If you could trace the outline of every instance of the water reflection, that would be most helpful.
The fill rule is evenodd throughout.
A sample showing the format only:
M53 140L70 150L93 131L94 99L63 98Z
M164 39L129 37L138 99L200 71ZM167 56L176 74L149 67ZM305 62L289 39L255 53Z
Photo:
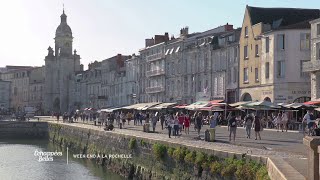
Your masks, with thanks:
M32 180L42 180L46 179L51 180L66 180L64 179L73 180L79 180L83 179L90 180L97 180L101 179L110 180L120 180L125 179L115 174L114 174L102 167L97 165L91 161L83 159L76 159L72 158L72 153L69 152L69 160L67 165L66 151L63 151L59 148L51 143L44 141L0 141L0 179L11 180L19 180L23 179ZM36 150L46 152L62 151L64 156L54 156L53 161L49 162L39 162L39 157L35 156L34 154Z

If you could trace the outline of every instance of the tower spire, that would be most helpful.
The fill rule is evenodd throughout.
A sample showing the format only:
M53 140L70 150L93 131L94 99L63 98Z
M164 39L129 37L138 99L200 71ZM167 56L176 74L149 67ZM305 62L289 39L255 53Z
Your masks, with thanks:
M64 2L63 4L63 14L59 17L61 17L61 23L66 23L67 19L67 17L64 10Z

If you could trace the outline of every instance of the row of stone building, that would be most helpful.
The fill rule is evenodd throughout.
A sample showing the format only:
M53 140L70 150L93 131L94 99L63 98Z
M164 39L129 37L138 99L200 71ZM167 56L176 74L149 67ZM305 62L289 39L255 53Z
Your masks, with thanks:
M311 94L310 79L308 72L312 72L311 83L316 84L320 83L316 76L318 68L314 68L319 56L319 35L320 27L319 23L320 11L316 9L270 8L262 8L246 6L242 27L235 29L233 25L227 24L200 33L189 33L189 27L182 28L178 37L169 36L168 32L163 35L156 35L150 39L145 39L145 47L140 49L138 53L131 55L124 55L120 54L101 61L96 61L90 64L88 70L83 71L83 67L80 63L80 57L74 49L72 54L72 35L71 28L67 25L65 12L61 16L61 22L56 31L55 44L55 51L49 46L44 67L15 70L2 73L0 77L4 80L11 81L11 107L19 107L38 103L33 102L37 97L41 102L41 106L46 111L69 111L82 108L102 108L123 106L135 103L152 102L176 102L180 104L188 104L200 100L223 100L229 103L240 101L263 100L274 102L303 102L317 98L318 91L315 84ZM33 71L44 74L36 79L32 77ZM25 76L19 75L7 78L16 72L22 73L26 69ZM309 28L311 20L313 28ZM36 92L40 88L41 92Z

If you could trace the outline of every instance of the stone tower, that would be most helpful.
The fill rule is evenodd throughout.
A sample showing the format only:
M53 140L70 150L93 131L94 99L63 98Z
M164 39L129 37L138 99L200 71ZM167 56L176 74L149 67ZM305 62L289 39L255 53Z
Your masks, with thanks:
M45 105L46 111L63 113L72 111L72 104L70 101L71 97L70 92L73 87L73 81L75 74L75 72L80 71L80 56L76 54L76 50L72 51L72 44L73 40L71 28L67 23L67 17L63 9L62 15L60 16L61 20L60 25L56 28L55 42L55 46L54 51L50 46L48 49L48 54L45 58Z

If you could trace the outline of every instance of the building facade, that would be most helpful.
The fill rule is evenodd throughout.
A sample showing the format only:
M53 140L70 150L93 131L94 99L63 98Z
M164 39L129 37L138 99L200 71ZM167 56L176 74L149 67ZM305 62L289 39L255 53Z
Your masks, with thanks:
M103 105L106 107L118 107L123 105L127 105L128 97L129 95L126 93L131 93L133 92L129 92L125 89L125 85L127 82L126 72L125 61L131 58L131 56L126 56L119 54L115 56L102 61L101 63L102 81L101 88L102 94L105 98L105 102L107 102Z
M10 109L11 105L10 104L11 100L10 102L11 92L11 82L9 81L4 81L0 79L0 112L2 111L6 111Z
M165 66L164 54L165 46L165 42L169 41L169 36L167 32L163 35L155 35L154 38L149 39L145 39L145 47L139 50L140 55L139 64L138 63L139 68L138 83L139 81L138 96L139 94L138 102L142 103L145 102L156 102L163 101L163 98L165 98L165 70L164 72Z
M240 90L240 101L263 100L274 102L299 102L307 100L311 96L308 90L309 86L307 79L302 72L302 62L310 60L310 50L301 48L300 43L307 41L302 38L306 38L309 31L305 21L319 17L319 10L307 9L279 8L260 8L247 6L245 12L244 18L241 31L240 42L239 86ZM307 87L302 89L300 87Z
M320 84L320 18L310 21L311 27L311 42L310 46L311 50L311 61L309 62L305 62L303 68L305 73L310 73L311 81L311 100L315 100L320 98L320 88L319 90Z
M74 87L72 87L74 80L76 72L80 71L80 58L75 49L73 52L72 46L73 40L72 33L71 29L67 23L67 17L63 10L63 14L60 16L61 20L60 25L56 28L55 42L55 46L54 51L50 46L48 49L48 54L45 58L45 108L46 112L66 112L72 110L70 99L71 96L70 93Z
M44 85L45 81L44 72L45 68L43 67L37 67L30 70L30 74L29 79L30 77L29 84L29 92L28 105L37 109L37 114L42 115L44 114L44 91L45 93Z
M223 100L229 103L233 103L238 101L239 97L238 96L239 92L238 91L238 86L239 80L238 82L239 56L239 44L240 28L235 30L230 30L227 32L221 34L212 39L211 48L211 62L213 70L212 69L213 88L213 92L212 99L219 100Z

